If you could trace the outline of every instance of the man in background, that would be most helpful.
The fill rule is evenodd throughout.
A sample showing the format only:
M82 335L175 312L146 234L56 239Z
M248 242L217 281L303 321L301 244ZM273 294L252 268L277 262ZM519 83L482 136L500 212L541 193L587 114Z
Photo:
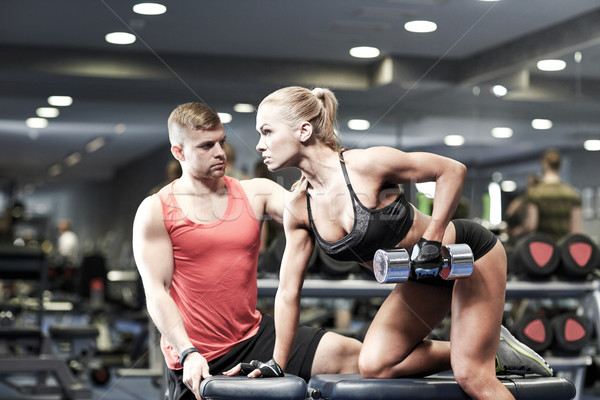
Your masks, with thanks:
M557 149L549 149L543 155L541 160L542 178L540 183L528 191L527 198L528 204L526 224L526 230L549 234L556 241L570 233L581 233L582 227L581 196L572 186L561 181L560 175L561 161L561 155Z

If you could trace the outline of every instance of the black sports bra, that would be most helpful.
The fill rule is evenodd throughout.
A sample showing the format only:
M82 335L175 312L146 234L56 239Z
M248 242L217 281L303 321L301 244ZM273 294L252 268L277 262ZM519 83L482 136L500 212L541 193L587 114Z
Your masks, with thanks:
M413 208L406 200L402 192L392 203L380 209L368 209L358 199L349 180L348 173L341 154L341 165L345 180L352 199L354 214L354 225L351 232L341 239L334 242L325 241L318 233L312 215L308 189L306 191L308 216L310 225L320 246L325 253L335 260L341 261L372 262L375 250L393 248L404 238L412 225L414 214Z

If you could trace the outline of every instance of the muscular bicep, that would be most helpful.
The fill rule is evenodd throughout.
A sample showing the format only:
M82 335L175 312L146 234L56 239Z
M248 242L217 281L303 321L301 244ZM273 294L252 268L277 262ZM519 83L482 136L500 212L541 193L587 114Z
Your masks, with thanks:
M246 180L240 182L246 194L258 220L269 219L281 226L283 225L283 216L286 198L289 192L278 184L268 179L262 178L254 178L256 179Z
M155 195L144 200L138 209L134 220L133 229L133 249L136 265L142 279L147 296L158 291L168 291L171 283L173 270L173 258L172 245L163 221L160 201Z

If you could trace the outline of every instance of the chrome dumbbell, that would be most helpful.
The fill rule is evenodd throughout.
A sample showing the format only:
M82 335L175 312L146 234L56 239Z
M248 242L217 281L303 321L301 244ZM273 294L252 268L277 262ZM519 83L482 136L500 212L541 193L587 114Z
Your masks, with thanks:
M467 244L450 244L442 246L442 265L440 269L435 268L430 270L422 269L415 271L409 255L405 249L397 248L389 250L380 249L376 251L373 262L373 269L376 280L380 283L390 283L405 282L411 275L417 280L425 278L429 278L438 276L445 280L454 280L469 277L472 273L474 260L472 251Z

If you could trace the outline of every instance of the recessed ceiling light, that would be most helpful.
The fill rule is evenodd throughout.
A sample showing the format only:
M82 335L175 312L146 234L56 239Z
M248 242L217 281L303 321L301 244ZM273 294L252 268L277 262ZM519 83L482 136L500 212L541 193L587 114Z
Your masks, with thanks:
M536 119L532 120L531 125L534 129L541 130L547 130L552 128L553 124L551 120L547 119Z
M360 47L355 47L350 49L349 54L354 57L357 58L375 58L379 56L381 51L377 48L368 46L358 46Z
M25 122L28 127L31 128L37 129L46 128L48 125L48 120L44 118L40 118L32 117L33 118L28 118Z
M223 112L219 112L218 114L222 124L226 124L232 121L232 115L228 113Z
M59 111L57 108L51 107L41 107L36 110L36 114L38 117L45 118L55 118L59 115Z
M108 33L105 37L105 39L108 43L120 45L126 45L134 43L136 40L136 36L130 33L124 32L114 32Z
M491 133L493 137L503 139L509 138L513 136L513 131L511 128L507 127L496 127L492 129Z
M113 129L116 134L121 134L125 133L127 129L127 125L123 123L119 123L115 125Z
M69 106L71 105L73 101L72 97L68 96L49 96L47 100L50 105L55 106Z
M505 96L508 92L508 89L505 87L501 85L494 85L492 88L492 93L497 97L501 97Z
M167 9L164 5L157 3L140 3L133 6L133 11L138 14L147 15L157 15L164 14Z
M448 146L456 147L457 146L462 146L465 142L465 138L461 135L446 135L444 139L444 143Z
M106 142L104 137L99 137L95 139L86 144L85 148L88 153L92 153L98 150L104 146Z
M255 112L255 108L252 104L242 103L236 103L233 108L235 112L242 113L251 113Z
M74 152L72 153L64 159L64 163L68 166L70 167L77 164L78 163L82 160L82 156L80 152Z
M405 23L404 27L407 31L415 33L428 33L433 32L437 30L437 24L431 21L419 20L409 21L409 22Z
M352 119L348 121L347 125L350 129L359 131L368 130L371 126L369 121L368 120L360 119Z
M542 71L560 71L566 68L566 62L562 60L554 59L545 59L547 60L542 60L537 62L537 68Z
M62 166L59 164L55 164L51 166L48 171L48 175L52 177L56 176L62 173Z
M576 51L573 56L576 63L581 63L582 59L582 52L578 51Z
M584 143L584 149L588 151L600 151L600 140L592 139L588 140L587 139Z

